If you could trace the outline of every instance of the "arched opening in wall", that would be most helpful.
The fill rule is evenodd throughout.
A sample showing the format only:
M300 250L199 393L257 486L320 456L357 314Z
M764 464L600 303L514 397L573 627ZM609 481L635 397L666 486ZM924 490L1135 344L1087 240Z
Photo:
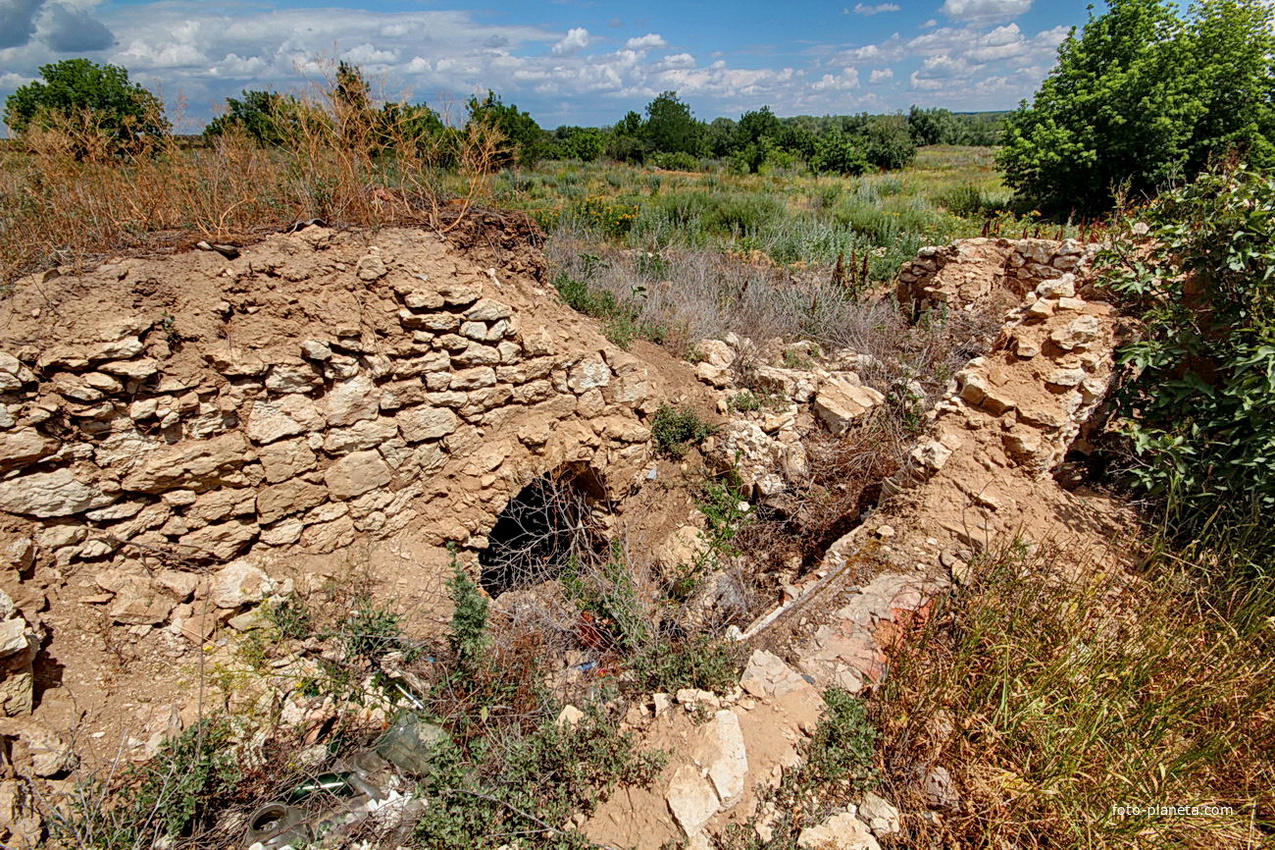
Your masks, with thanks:
M573 463L541 476L525 486L508 502L488 534L488 547L478 555L481 571L480 585L494 598L507 591L528 588L559 577L574 558L583 561L605 550L606 542L595 513L606 506L607 498L605 483L601 475L587 464Z

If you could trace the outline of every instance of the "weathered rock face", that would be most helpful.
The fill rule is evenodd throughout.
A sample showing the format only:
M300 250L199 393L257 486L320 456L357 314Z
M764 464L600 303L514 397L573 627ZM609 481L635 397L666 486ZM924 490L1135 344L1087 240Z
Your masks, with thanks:
M645 420L660 382L644 363L611 345L539 283L543 262L524 234L493 230L468 254L423 231L383 231L374 237L310 228L245 249L233 260L198 251L165 260L121 260L80 277L63 275L52 293L35 282L22 283L5 305L0 343L0 525L36 541L41 562L69 567L84 561L112 579L87 596L107 604L112 621L131 626L162 625L180 601L131 568L133 559L158 553L206 566L245 557L260 562L326 555L361 541L385 541L410 528L423 564L445 563L444 542L477 549L504 503L530 478L576 461L590 464L619 481L635 474L648 455Z

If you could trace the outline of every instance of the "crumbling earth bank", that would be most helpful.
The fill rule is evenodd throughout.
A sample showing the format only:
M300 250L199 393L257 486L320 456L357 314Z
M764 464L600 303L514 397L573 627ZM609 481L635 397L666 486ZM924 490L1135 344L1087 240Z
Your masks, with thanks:
M363 568L418 622L438 614L451 543L464 555L481 550L501 508L529 481L572 465L596 470L607 485L621 492L649 460L647 414L672 393L694 396L698 388L687 367L652 348L642 360L612 345L544 286L544 267L534 229L518 218L494 218L457 229L447 240L423 231L339 232L316 226L270 238L230 259L215 251L195 251L165 259L119 259L88 273L24 280L0 312L0 713L21 716L43 690L46 720L61 727L110 728L106 714L131 723L182 676L180 660L240 610L308 575L345 580ZM125 669L102 648L112 634L145 648Z

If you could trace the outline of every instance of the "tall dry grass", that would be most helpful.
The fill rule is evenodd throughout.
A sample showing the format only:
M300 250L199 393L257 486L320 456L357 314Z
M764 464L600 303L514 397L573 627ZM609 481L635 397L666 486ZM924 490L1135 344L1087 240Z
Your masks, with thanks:
M935 818L912 817L907 846L1147 848L1269 848L1275 832L1275 592L1270 576L1252 573L1224 540L1213 540L1182 553L1158 552L1138 577L1092 571L1065 579L1053 565L1058 556L1012 549L985 554L975 563L975 581L940 600L927 627L901 653L874 708L885 734L882 752L888 795L910 812L925 811L924 777L933 765L948 768L963 802ZM1114 807L1219 806L1222 811L1181 815L1120 810Z
M422 138L407 120L386 122L385 113L366 108L353 113L331 86L305 105L307 120L295 122L286 144L268 148L232 128L205 148L185 148L172 136L145 137L124 152L87 116L64 116L43 128L32 129L0 151L0 285L9 285L20 276L58 265L74 265L118 253L168 250L200 240L242 242L315 218L334 225L379 226L408 223L446 230L489 196L492 168L502 137L496 129L477 122Z

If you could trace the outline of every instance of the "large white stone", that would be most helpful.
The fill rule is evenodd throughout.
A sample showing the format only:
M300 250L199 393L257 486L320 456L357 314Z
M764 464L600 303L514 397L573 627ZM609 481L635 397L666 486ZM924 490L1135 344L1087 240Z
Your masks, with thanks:
M572 392L580 394L588 390L607 386L611 378L611 370L601 356L596 356L584 359L571 368L567 383Z
M866 824L877 837L884 837L899 832L901 828L901 819L899 810L883 798L873 793L867 792L858 806L857 817Z
M72 515L111 504L115 499L78 480L69 469L62 468L48 473L36 473L0 482L0 510L41 518L51 518Z
M741 687L750 694L758 698L779 697L795 691L813 688L803 676L788 665L778 656L765 650L758 649L752 653L740 681Z
M839 435L845 433L853 422L884 402L884 395L871 387L857 386L845 379L837 378L826 382L819 388L814 401L813 409L833 433Z
M709 780L703 777L697 767L692 764L685 764L676 769L665 796L671 812L688 837L696 835L719 810L720 802L717 794Z
M713 720L702 729L706 750L713 754L706 764L709 778L721 801L722 807L728 807L737 801L746 789L749 766L745 744L738 717L733 711L724 709L716 713Z
M275 590L276 584L263 570L243 560L230 563L214 575L210 598L211 603L219 608L235 609L247 604L259 602Z
M880 850L880 846L870 831L867 825L858 819L853 811L847 811L832 817L817 826L803 829L798 838L798 846L812 850Z

